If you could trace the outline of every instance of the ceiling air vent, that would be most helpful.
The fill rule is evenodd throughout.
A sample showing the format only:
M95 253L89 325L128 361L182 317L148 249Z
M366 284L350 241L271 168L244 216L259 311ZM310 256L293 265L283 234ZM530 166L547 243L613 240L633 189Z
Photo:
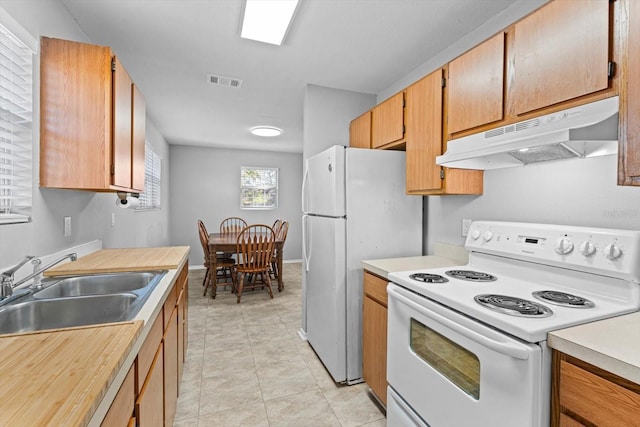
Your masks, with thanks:
M212 84L226 86L234 88L241 88L242 80L236 78L211 74L207 74L208 82Z

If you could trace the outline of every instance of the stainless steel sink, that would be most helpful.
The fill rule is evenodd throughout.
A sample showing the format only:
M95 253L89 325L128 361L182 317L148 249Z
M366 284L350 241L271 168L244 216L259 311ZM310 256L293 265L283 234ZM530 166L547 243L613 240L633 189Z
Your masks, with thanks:
M113 322L128 320L128 315L138 296L128 293L87 296L54 299L32 300L18 303L4 307L0 312L0 334L25 332Z
M48 279L42 282L44 289L38 291L33 294L33 298L38 299L61 298L76 296L112 294L114 293L140 291L149 286L154 284L162 278L164 271L148 271L144 272L133 272L101 274L67 277Z
M133 320L152 292L168 271L149 271L70 276L51 278L42 281L43 289L29 293L0 307L0 334L17 333Z

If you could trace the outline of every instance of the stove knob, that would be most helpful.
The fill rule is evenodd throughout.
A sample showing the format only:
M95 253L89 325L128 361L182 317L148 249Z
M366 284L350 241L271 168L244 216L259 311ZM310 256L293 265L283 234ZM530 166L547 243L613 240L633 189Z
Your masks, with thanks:
M489 230L484 233L483 238L486 242L488 242L493 238L493 234L492 231Z
M594 254L596 250L595 246L592 242L588 241L586 241L581 244L579 249L581 254L587 257L592 255Z
M604 248L604 251L607 258L611 260L614 260L618 258L622 255L622 250L614 244L613 243L608 245Z
M472 236L473 240L477 240L480 236L481 233L480 232L478 229L476 229L471 232L471 238Z
M561 238L557 240L556 241L554 245L556 253L563 255L570 253L573 249L574 246L572 241L570 239L566 238Z

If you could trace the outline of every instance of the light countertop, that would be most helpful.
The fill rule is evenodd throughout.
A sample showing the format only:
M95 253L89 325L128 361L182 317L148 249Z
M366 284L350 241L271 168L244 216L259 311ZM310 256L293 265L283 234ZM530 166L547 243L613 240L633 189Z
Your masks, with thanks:
M174 248L118 249L101 250L61 266L53 272L59 275L74 274L85 267L87 262L98 262L99 266L94 272L120 271L123 264L131 268L150 269L168 269L167 273L153 291L133 322L126 322L67 329L0 336L0 378L7 379L16 378L16 363L23 363L37 357L37 363L25 364L27 368L36 364L39 369L20 376L23 382L28 377L28 382L22 385L17 381L11 395L0 399L0 425L45 425L53 421L56 425L83 426L98 426L116 394L151 327L151 321L162 309L162 305L176 280L179 270L187 260L190 247ZM37 400L38 406L34 407L33 395L41 393ZM33 351L33 345L37 345L37 351ZM44 413L48 421L41 419ZM16 424L8 420L20 421Z
M371 260L366 260L362 261L362 265L365 270L384 278L388 278L388 273L402 271L444 267L459 265L465 265L468 261L468 253L463 247L444 243L435 243L435 247L434 255L383 259Z
M549 347L567 354L634 382L640 385L640 312L625 315L559 330L549 333L547 342Z

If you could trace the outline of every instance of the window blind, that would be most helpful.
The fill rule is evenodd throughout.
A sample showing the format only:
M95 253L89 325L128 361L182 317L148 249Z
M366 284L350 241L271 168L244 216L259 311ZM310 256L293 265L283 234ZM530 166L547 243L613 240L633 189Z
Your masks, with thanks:
M20 222L28 222L31 211L32 191L32 90L33 74L32 69L33 51L11 33L4 25L0 24L0 224Z
M144 192L140 194L140 203L136 210L160 209L161 193L161 159L159 155L152 150L151 146L147 143L145 146L145 187Z

